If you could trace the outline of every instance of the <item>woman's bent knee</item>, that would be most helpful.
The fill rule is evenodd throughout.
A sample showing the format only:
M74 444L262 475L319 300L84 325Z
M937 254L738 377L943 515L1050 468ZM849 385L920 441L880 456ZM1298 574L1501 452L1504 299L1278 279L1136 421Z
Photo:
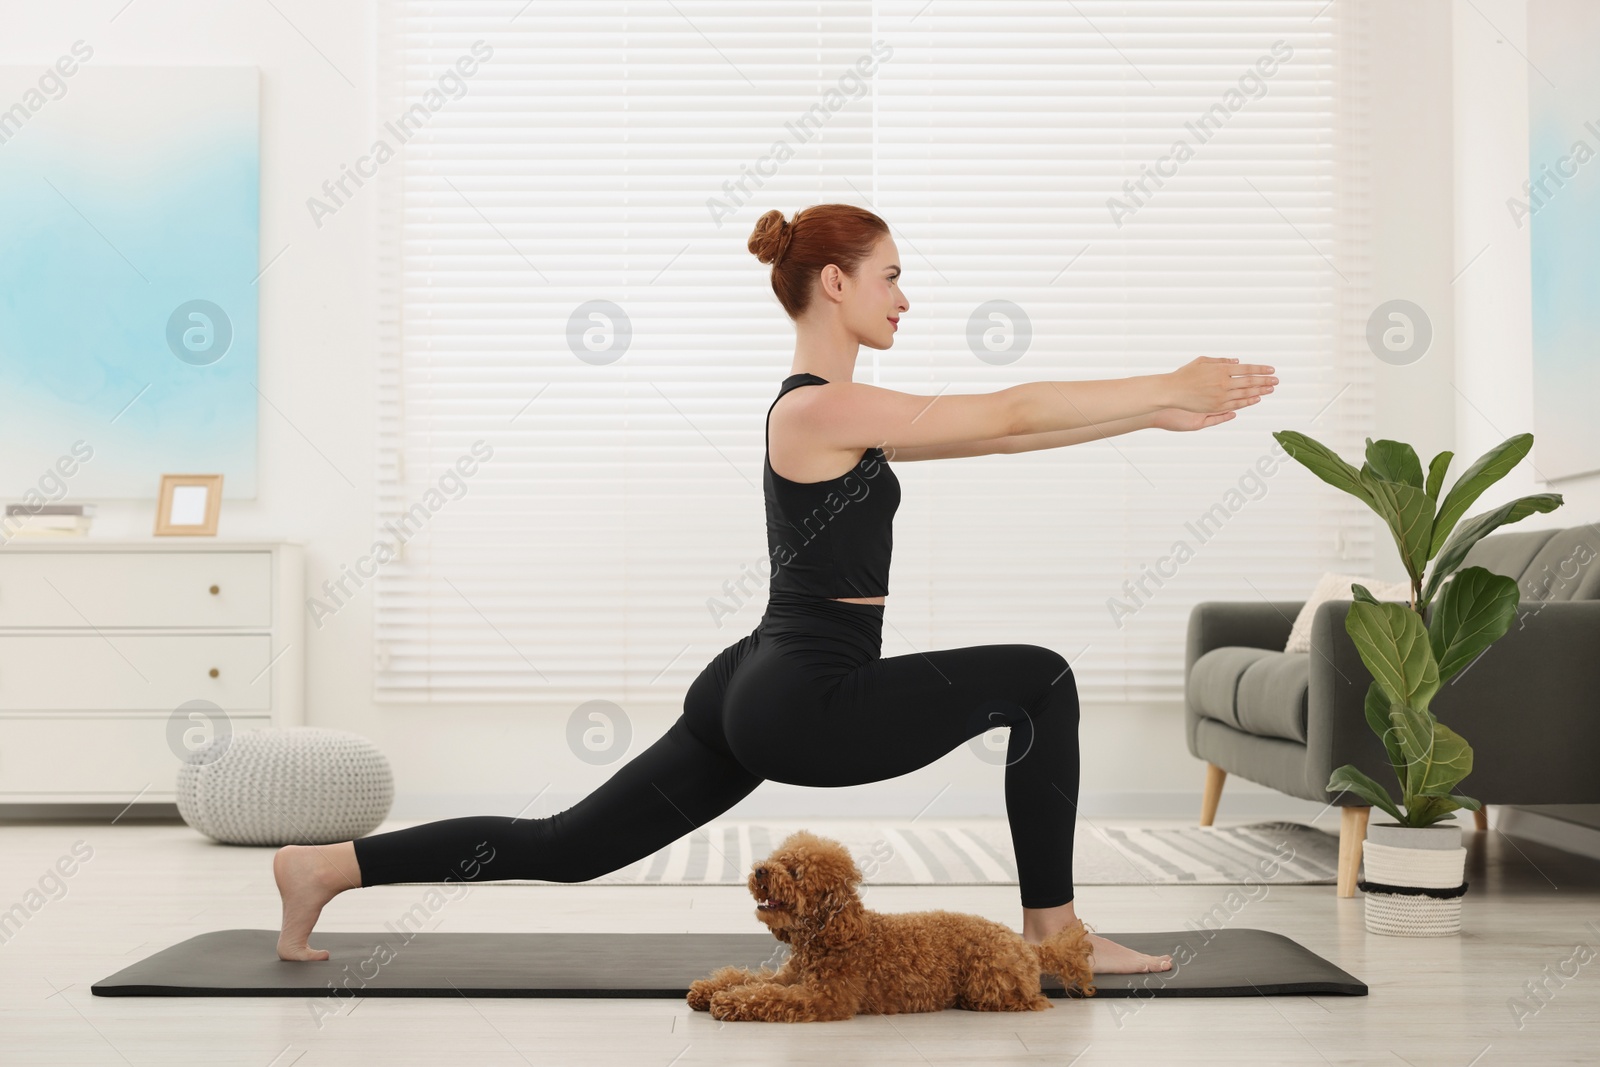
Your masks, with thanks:
M1057 682L1061 680L1061 676L1071 671L1071 667L1066 658L1055 650L1047 646L1031 646L1042 659L1044 672L1050 681Z
M1041 661L1040 675L1042 690L1034 699L1034 706L1041 713L1068 717L1075 726L1079 715L1079 702L1075 679L1070 665L1064 656L1052 649L1042 646L1031 646Z
M1020 677L1036 679L1039 685L1058 685L1067 680L1072 670L1066 658L1055 650L1046 646L1031 644L1009 645L1012 654L1008 657L1013 671Z

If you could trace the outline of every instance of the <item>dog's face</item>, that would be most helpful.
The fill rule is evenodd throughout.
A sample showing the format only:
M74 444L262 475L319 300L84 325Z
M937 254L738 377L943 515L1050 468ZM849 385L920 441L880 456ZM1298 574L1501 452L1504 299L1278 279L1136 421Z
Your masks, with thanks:
M754 864L747 884L757 903L757 915L780 940L791 941L797 931L819 932L841 915L860 908L855 888L863 878L847 849L839 842L819 837L807 831L799 831L788 836L770 856Z

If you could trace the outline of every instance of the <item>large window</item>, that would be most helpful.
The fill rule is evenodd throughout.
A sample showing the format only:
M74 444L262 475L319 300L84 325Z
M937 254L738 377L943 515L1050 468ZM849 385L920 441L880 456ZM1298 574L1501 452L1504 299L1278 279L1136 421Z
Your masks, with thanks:
M362 165L379 185L382 250L380 542L404 545L377 573L377 699L571 708L589 699L674 706L707 659L755 628L765 601L766 557L761 491L764 415L791 363L793 333L745 239L762 211L837 200L872 207L893 226L911 306L891 351L861 350L856 380L921 394L990 391L1023 381L1120 377L1171 370L1200 354L1272 363L1283 381L1274 397L1225 425L1192 434L1152 430L1058 450L895 465L902 486L883 655L992 641L1046 644L1068 657L1086 702L1179 699L1188 612L1200 600L1301 598L1323 570L1370 571L1371 527L1357 504L1278 452L1271 430L1297 428L1353 456L1371 430L1359 30L1324 0L1059 2L638 0L568 4L384 3L376 129L392 153Z

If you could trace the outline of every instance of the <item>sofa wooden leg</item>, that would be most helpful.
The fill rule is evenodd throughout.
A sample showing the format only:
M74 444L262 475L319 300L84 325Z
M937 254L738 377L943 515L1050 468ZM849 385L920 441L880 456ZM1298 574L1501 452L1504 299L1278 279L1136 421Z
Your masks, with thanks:
M1478 810L1474 812L1474 819L1475 829L1479 831L1484 831L1488 829L1487 810L1487 806L1481 806Z
M1208 763L1207 767L1199 826L1212 826L1227 772L1214 764Z
M1341 807L1337 888L1338 897L1352 897L1355 892L1370 807Z

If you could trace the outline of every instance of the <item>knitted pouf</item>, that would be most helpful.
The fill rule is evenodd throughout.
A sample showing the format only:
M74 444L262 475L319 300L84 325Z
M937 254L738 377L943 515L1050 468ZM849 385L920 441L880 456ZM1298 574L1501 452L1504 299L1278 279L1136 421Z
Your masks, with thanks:
M176 777L177 807L186 824L221 843L247 845L323 844L359 838L375 829L388 814L393 798L393 778L387 760L370 740L353 733L319 727L260 728L221 736L188 754Z

